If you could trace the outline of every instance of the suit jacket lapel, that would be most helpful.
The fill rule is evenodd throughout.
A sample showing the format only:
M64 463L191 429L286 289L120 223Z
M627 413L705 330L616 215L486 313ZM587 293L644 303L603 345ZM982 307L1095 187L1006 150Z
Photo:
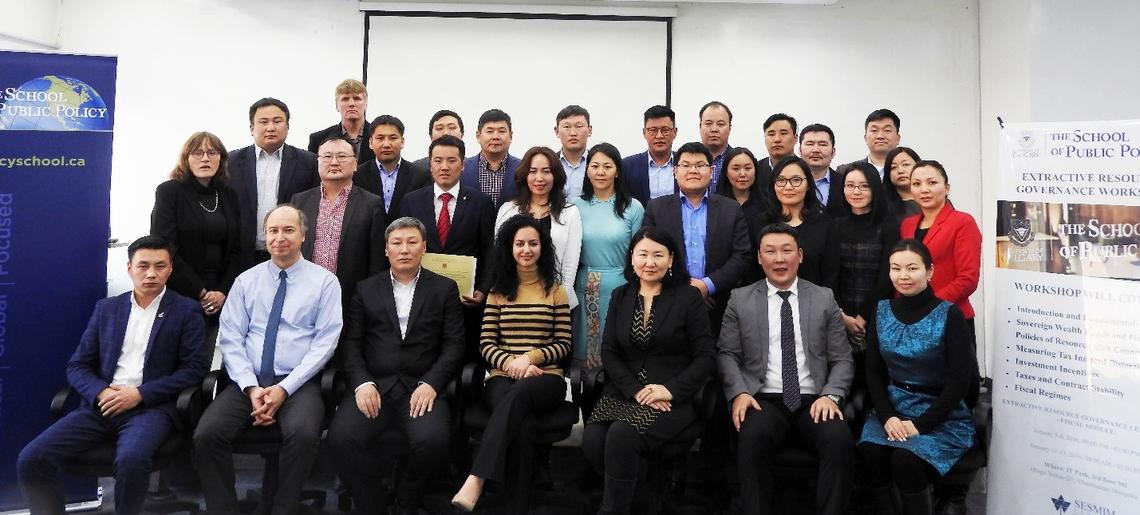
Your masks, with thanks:
M431 279L421 270L419 278L413 291L413 297L409 312L408 325L408 331L411 331L426 300L426 292L428 288L427 284Z
M102 363L102 368L107 374L106 378L109 379L113 376L118 359L121 354L132 307L132 298L133 292L128 291L120 297L115 314L113 339L110 343L103 357L107 359Z
M805 290L802 283L798 283L797 301L800 316L799 319L800 322L798 327L803 345L806 358L805 363L810 365L811 359L811 355L809 349L815 339L809 337L807 329L808 315L813 313L812 308L812 298L805 294Z
M670 288L663 288L661 293L654 299L652 308L653 312L653 317L651 329L651 334L657 334L664 320L668 319L674 303L674 291ZM636 303L636 294L634 297Z
M256 218L258 196L257 189L256 162L258 149L255 145L248 147L250 151L240 153L239 157L244 159L237 164L245 172L243 179L245 190L251 198L243 199L250 207Z
M768 309L768 284L766 280L761 280L754 289L755 301L755 316L750 318L754 321L756 333L759 337L759 345L761 346L765 367L767 362L769 342L770 337L769 330L770 323Z
M421 198L414 195L410 202L406 204L410 210L418 211L418 218L423 221L427 230L427 240L429 251L433 248L438 249L442 252L442 246L439 241L438 234L437 221L434 212L434 186L430 185Z
M345 248L357 242L350 241L349 230L350 225L355 224L355 218L360 210L358 205L361 201L359 200L360 194L360 188L353 188L346 201L345 211L343 215L340 241L338 247L338 257L343 256L347 257L348 253ZM315 225L315 219L314 219L311 225Z
M453 205L448 207L453 211L451 219L452 221L449 231L448 243L447 248L455 247L451 244L457 239L450 237L458 232L456 230L467 218L466 212L471 208L470 193L468 189L461 186L458 197L458 201Z
M924 241L928 247L933 240L936 234L939 233L946 220L950 215L950 212L954 210L948 202L947 203L935 218L935 220L929 229Z
M382 308L389 318L393 328L398 332L399 328L398 315L396 309L394 294L394 285L392 281L390 273L383 272L382 281L383 287L380 288L380 294L383 304Z
M282 153L277 195L279 202L287 202L291 199L283 198L283 193L290 189L293 174L296 163L293 154L288 145L283 145L281 152Z
M168 295L163 295L162 301L159 305L151 331L148 340L144 355L143 380L147 379L146 375L147 365L151 352L154 348L154 344L157 336L166 318L166 312L173 298Z
M713 246L713 242L716 241L717 233L717 227L721 225L715 218L713 207L713 199L711 194L706 198L706 223L705 252L705 268L706 276L712 267L710 263L711 253Z

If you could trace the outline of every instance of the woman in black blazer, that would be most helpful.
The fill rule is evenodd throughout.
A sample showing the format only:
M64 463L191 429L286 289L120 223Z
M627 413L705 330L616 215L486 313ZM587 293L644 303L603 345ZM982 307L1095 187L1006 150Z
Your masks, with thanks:
M676 257L679 249L668 233L656 227L644 227L632 237L625 273L628 283L613 290L601 348L602 365L606 375L603 395L592 410L583 435L582 450L595 469L606 474L600 513L629 513L640 465L653 450L668 442L698 418L692 400L703 384L715 374L714 345L707 308L698 290L690 286L684 263Z
M226 184L229 178L226 166L227 152L220 139L209 132L196 132L183 145L179 159L168 180L158 186L151 221L151 234L167 238L174 246L174 269L168 284L177 293L200 301L207 320L207 342L216 334L217 318L231 286L239 272L239 208L236 193Z

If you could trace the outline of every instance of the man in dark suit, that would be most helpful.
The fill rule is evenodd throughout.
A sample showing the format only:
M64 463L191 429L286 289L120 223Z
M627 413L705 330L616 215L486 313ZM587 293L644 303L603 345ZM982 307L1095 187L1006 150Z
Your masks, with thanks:
M450 402L443 394L447 384L457 375L464 355L464 331L459 292L455 282L421 267L422 256L427 250L425 225L417 218L403 217L391 222L383 235L391 273L380 273L365 280L348 307L341 346L344 370L353 391L347 393L329 428L328 439L341 478L352 494L358 513L383 513L386 506L379 485L384 477L371 444L381 434L392 429L403 432L411 454L396 494L400 513L418 514L421 498L433 474L446 470L451 422Z
M265 246L264 218L276 205L289 201L296 193L315 187L319 181L316 171L316 157L313 153L286 144L290 116L288 108L282 101L272 98L263 98L254 103L249 110L250 127L255 145L232 151L228 157L228 169L231 179L229 184L237 193L240 206L242 259L243 269L268 260L270 256Z
M738 204L730 198L708 194L712 156L703 144L694 142L683 145L676 153L675 179L680 190L678 194L665 196L652 200L646 209L643 225L660 227L669 233L683 248L681 257L691 277L691 284L701 292L711 307L710 316L714 336L718 333L725 302L732 288L736 287L746 271L750 244L746 222Z
M370 131L366 113L368 101L368 93L364 83L354 79L347 79L339 83L335 90L335 107L341 118L339 122L325 129L311 133L309 137L308 151L315 154L323 142L331 138L344 138L353 146L360 162L366 162L374 157L367 141Z
M173 268L170 244L159 236L144 236L128 246L128 271L133 284L133 291L99 301L78 346L67 366L67 381L82 399L80 406L49 427L21 451L17 464L19 479L32 513L64 513L64 498L58 483L57 473L61 462L100 444L115 442L115 504L117 513L140 514L149 482L152 456L178 424L175 401L180 391L201 383L210 362L203 345L203 320L199 303L165 288Z
M766 148L769 154L768 158L758 160L756 172L756 180L762 191L770 191L773 172L776 165L781 159L793 155L797 136L797 123L794 118L784 113L777 113L768 117L765 121L763 127Z
M757 257L767 279L733 290L726 310L718 345L717 361L724 393L731 404L731 419L739 435L737 462L743 513L763 513L769 509L772 493L771 465L774 454L795 432L798 440L807 441L819 456L816 514L843 515L853 483L854 439L840 408L853 380L854 366L839 308L830 290L796 277L803 256L793 228L778 222L761 230Z
M729 141L731 131L732 113L728 106L721 102L715 100L705 104L699 111L699 129L702 143L708 148L713 157L711 179L709 191L716 192L718 182L720 178L726 154L732 148Z
M464 125L461 117L454 111L444 109L436 112L429 120L428 128L429 138L429 143L444 135L451 135L462 140L464 136ZM430 158L426 156L413 162L417 167L430 173Z
M431 178L428 169L420 167L402 158L405 126L398 118L390 115L381 115L369 124L368 145L376 157L366 161L362 159L353 179L354 184L382 199L385 216L385 224L398 217L400 204L407 193L431 184Z
M490 285L487 263L494 238L494 220L496 212L489 198L476 188L459 182L463 164L464 146L463 141L448 134L432 142L429 152L433 185L408 193L399 215L413 217L421 221L427 229L427 252L471 256L477 259L474 291L469 297L466 292L460 292L464 311L467 348L471 359L478 359L477 346L485 297Z
M672 145L676 136L675 112L667 106L655 105L644 111L643 134L648 146L648 151L625 157L622 161L622 169L627 191L644 206L648 206L650 199L673 194L676 190Z
M513 134L510 116L502 110L490 109L482 114L479 119L476 137L481 147L480 153L465 159L461 179L463 185L471 187L489 197L496 210L504 203L513 199L515 194L514 173L520 162L519 158L509 154L509 149Z
M834 132L828 126L821 124L812 124L803 128L799 137L800 156L808 165L817 187L816 193L828 216L833 217L843 216L848 212L843 183L842 175L830 166L835 154Z
M889 164L885 163L886 155L900 144L900 117L889 109L881 108L871 112L865 120L865 131L864 138L868 151L867 157L856 161L869 162L879 171L880 179L883 179L885 170L889 169ZM841 175L853 163L847 163L837 168ZM889 180L883 180L884 184L889 183Z
M302 256L336 274L341 285L343 305L347 306L358 282L383 269L387 264L380 242L385 220L380 198L354 185L355 160L350 142L341 138L333 138L319 146L318 171L321 181L320 186L296 194L291 201L312 223L308 224L301 248Z

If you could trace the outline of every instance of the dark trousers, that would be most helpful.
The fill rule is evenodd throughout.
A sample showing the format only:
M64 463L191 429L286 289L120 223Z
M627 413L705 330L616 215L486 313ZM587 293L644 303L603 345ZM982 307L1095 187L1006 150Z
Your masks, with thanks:
M235 385L230 384L209 405L202 417L194 435L194 463L199 475L207 507L211 512L237 513L237 501L231 443L252 427L252 405L250 399ZM291 514L297 511L300 491L317 457L324 409L318 382L310 381L288 396L275 415L276 422L267 429L281 432L282 445L279 455L280 462L278 490L272 502L272 514Z
M852 434L846 422L838 419L816 423L812 420L809 410L811 403L817 400L815 396L802 396L801 407L793 413L785 407L779 394L763 395L756 397L762 410L748 410L739 432L737 461L743 513L748 514L768 513L771 509L773 487L771 469L775 453L793 437L816 451L819 462L816 498L817 512L823 515L844 515L853 481L854 443Z
M634 428L625 422L588 423L584 429L581 448L586 458L596 471L618 480L632 481L637 479L637 475L651 451L649 441Z
M526 463L533 459L533 438L535 430L534 415L554 410L565 397L566 383L563 377L549 374L516 381L504 376L488 378L483 388L484 403L492 411L484 432L472 468L471 474L487 480L504 481L507 460Z
M409 454L400 485L396 491L401 507L416 508L433 475L446 469L451 431L450 400L440 397L435 398L432 410L417 418L411 418L409 412L411 391L397 382L392 389L382 394L379 417L369 420L356 405L354 392L350 391L340 405L328 431L327 439L340 477L351 493L357 513L381 513L386 503L380 485L384 478L382 466L384 456L391 449L375 448L374 444L379 437L395 430L403 433Z
M866 484L873 488L881 488L890 487L893 482L901 493L917 493L924 490L940 477L936 469L909 450L866 442L858 443L857 449L867 475Z
M111 418L102 416L96 407L80 406L50 426L26 446L19 454L17 466L19 480L33 514L64 514L64 498L57 479L60 466L68 458L105 443L116 442L115 466L115 502L117 514L140 514L148 487L153 455L172 431L173 423L168 413L157 409L137 408Z

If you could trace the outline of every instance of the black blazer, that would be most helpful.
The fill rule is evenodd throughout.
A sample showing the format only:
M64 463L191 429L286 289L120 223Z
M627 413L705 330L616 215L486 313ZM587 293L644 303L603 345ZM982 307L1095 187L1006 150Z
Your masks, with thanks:
M228 159L228 168L231 179L229 184L235 191L240 204L242 260L242 270L255 265L254 250L257 226L257 206L256 147L252 145L230 152ZM285 144L282 150L282 158L277 199L278 203L288 202L295 194L319 185L319 178L317 174L316 157L313 153Z
M412 391L420 380L432 386L438 394L444 394L445 387L458 373L464 353L464 321L456 282L422 268L413 295L406 336L401 339L391 274L381 273L362 281L347 310L341 346L344 371L348 374L350 392L358 386L369 381L375 382L381 393L388 392L397 381Z
M336 274L342 288L342 306L347 306L358 283L370 275L388 267L383 236L385 228L383 208L380 198L360 188L354 187L349 195L342 223ZM301 249L304 258L312 262L316 237L316 225L322 194L319 186L294 195L291 202L305 214L309 222Z
M632 399L643 386L637 379L638 371L644 368L647 374L647 384L662 384L673 394L675 404L688 402L716 372L715 346L705 305L700 293L690 285L666 286L653 301L653 324L651 328L652 340L644 351L636 347L629 341L638 296L639 284L635 282L613 289L601 349L603 367L606 373L605 392L623 399Z
M220 267L220 281L218 285L207 285L199 273L205 267L206 251L204 224L205 213L198 202L199 191L206 191L198 182L167 180L156 188L154 205L151 215L151 233L166 238L174 247L173 264L174 268L168 284L174 291L192 299L199 299L203 289L220 291L228 295L229 290L241 270L240 215L238 198L233 189L224 185L218 189L218 208L225 217L226 229L226 241L223 251L223 261Z
M397 218L403 198L408 193L432 184L430 174L425 170L407 160L401 159L392 198L388 209L384 209L386 225ZM353 179L354 184L384 200L383 184L380 178L380 172L375 159L370 159L359 166L354 174ZM383 201L380 206L383 210Z
M706 274L716 287L716 297L727 299L730 292L744 276L748 267L749 257L754 255L748 232L748 225L737 202L719 195L708 195L705 250ZM681 216L681 199L679 195L668 195L651 200L646 210L643 225L660 227L673 237L680 250L678 258L686 262Z
M472 187L461 185L458 199L445 247L440 245L434 208L434 183L405 195L399 216L409 216L419 219L427 229L427 252L455 255L473 256L477 258L476 280L475 289L487 293L489 286L487 262L491 255L494 237L494 223L496 212L489 197Z
M343 127L339 122L327 128L310 134L307 150L315 155L319 148L320 144L331 137L344 137ZM369 145L370 129L369 123L366 120L362 130L362 139L360 143L360 147L357 152L357 162L362 163L369 161L374 160L375 156Z
M848 204L845 197L843 181L843 174L833 169L829 169L829 183L828 202L825 208L826 215L831 218L838 218L845 217L849 211ZM877 194L880 192L872 192Z

